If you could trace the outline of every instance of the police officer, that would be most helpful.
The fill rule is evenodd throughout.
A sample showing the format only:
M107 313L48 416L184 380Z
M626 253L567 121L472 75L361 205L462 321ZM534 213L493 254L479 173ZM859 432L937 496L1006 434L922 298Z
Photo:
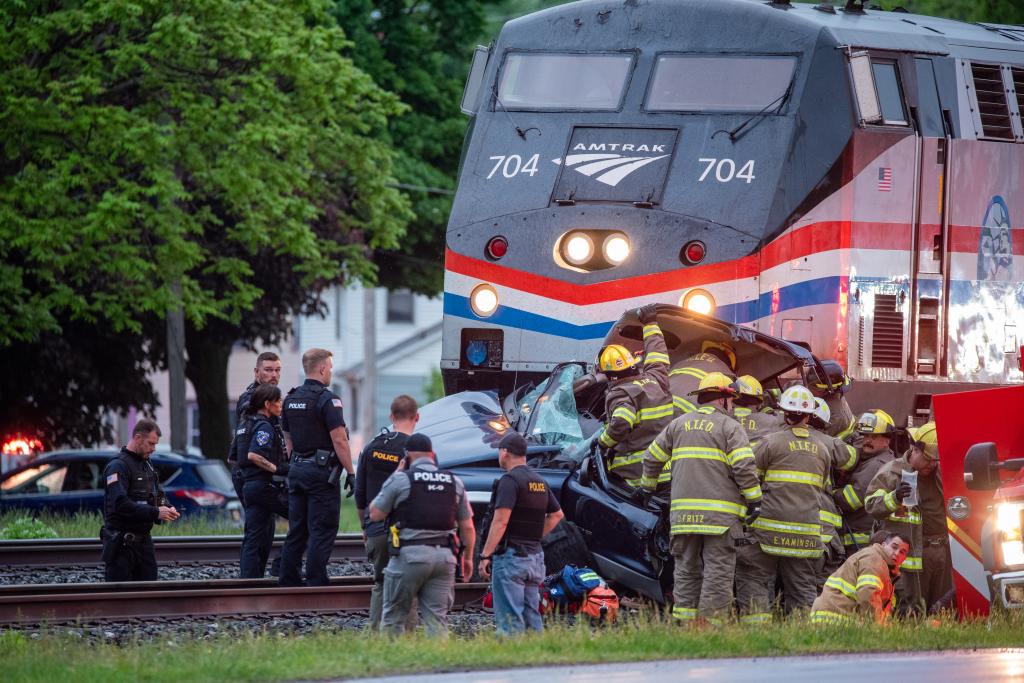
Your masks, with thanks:
M360 454L357 467L354 497L358 514L362 527L367 556L373 567L374 585L371 596L369 629L379 630L381 618L384 577L384 570L390 558L387 541L387 525L382 521L373 522L369 520L368 511L369 502L375 498L386 480L396 469L405 452L407 437L412 434L419 419L418 406L414 398L402 394L392 401L389 415L394 431L384 430L368 443Z
M254 381L247 386L236 403L235 414L236 431L228 451L227 464L231 469L233 486L240 501L244 507L244 480L239 469L240 461L236 455L240 448L247 448L250 434L244 432L242 423L253 393L258 386L265 384L278 385L282 368L278 355L272 352L262 352L257 357L254 372ZM238 445L239 436L243 436L244 444Z
M491 502L492 509L489 533L480 555L479 572L483 578L491 577L495 624L499 634L506 635L522 632L527 629L541 632L543 625L539 610L539 588L545 576L545 565L541 539L555 527L564 516L557 500L545 481L526 464L527 442L520 434L512 432L505 435L498 446L499 464L506 473L495 484Z
M277 515L288 517L288 500L284 482L288 467L283 434L277 421L282 411L281 391L277 386L268 383L259 385L252 394L246 419L249 423L250 439L245 443L239 439L237 457L244 481L245 533L242 546L240 574L241 578L263 578L273 539Z
M388 520L392 556L385 570L381 631L393 633L403 632L413 600L419 599L419 613L429 635L447 636L447 614L453 599L456 558L455 534L457 530L461 546L462 581L469 581L473 570L472 561L475 537L471 510L462 481L452 473L436 467L430 439L422 434L412 434L406 441L406 456L399 469L388 478L370 506L370 520L376 522Z
M157 580L157 568L154 547L150 533L154 523L170 522L179 518L180 514L167 501L159 484L158 474L148 461L162 435L155 421L143 418L135 424L130 441L106 467L103 474L105 485L104 510L104 524L99 534L103 542L102 559L105 565L104 581L111 582Z
M327 585L329 581L326 569L338 531L340 506L339 473L342 468L346 473L345 488L352 494L355 479L342 409L342 401L328 389L333 370L332 351L313 347L303 354L302 363L306 378L305 383L288 392L282 415L282 425L285 441L292 458L288 476L289 504L289 530L283 547L279 584L287 586L302 585L301 568L304 551L306 555L306 584L311 585Z

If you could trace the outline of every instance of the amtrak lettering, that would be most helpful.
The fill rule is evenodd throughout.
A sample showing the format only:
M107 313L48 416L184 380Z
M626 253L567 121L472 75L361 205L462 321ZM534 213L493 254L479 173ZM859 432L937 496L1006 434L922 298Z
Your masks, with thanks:
M676 145L677 129L596 127L576 126L563 156L550 161L562 167L553 198L571 197L578 202L587 200L659 203Z

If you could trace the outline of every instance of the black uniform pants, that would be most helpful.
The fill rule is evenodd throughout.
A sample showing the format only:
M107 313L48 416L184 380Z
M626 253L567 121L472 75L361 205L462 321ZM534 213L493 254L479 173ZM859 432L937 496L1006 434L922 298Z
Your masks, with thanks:
M273 541L277 515L288 517L287 494L282 485L277 485L264 479L247 480L244 485L245 515L244 537L241 550L240 569L240 578L263 578Z
M232 483L237 496L241 505L245 508L244 491L244 485L245 481L240 467L236 463L232 465L231 472Z
M104 580L108 582L151 581L157 581L157 566L153 541L151 536L146 535L131 542L121 542L116 549L114 557L105 564Z
M291 465L288 476L289 503L288 507L289 529L283 548L279 584L285 586L302 585L301 569L302 557L306 553L306 584L311 585L328 585L327 567L339 528L340 498L340 487L338 483L329 484L330 468L317 466L314 462L297 462Z

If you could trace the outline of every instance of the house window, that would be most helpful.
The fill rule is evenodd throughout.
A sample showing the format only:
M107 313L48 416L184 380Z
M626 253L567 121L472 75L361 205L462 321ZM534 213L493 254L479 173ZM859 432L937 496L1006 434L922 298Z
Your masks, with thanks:
M387 295L387 314L386 321L389 323L414 323L413 304L413 296L411 292L407 290L399 290L397 291L389 291Z

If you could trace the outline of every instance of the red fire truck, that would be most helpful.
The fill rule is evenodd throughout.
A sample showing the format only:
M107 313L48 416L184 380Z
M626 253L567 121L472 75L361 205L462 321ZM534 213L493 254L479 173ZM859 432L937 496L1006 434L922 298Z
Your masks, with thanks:
M1024 541L1021 534L1024 521L1024 386L934 396L934 407L940 445L940 463L946 499L947 522L958 611L965 617L986 615L992 605L1005 608L1024 608Z

